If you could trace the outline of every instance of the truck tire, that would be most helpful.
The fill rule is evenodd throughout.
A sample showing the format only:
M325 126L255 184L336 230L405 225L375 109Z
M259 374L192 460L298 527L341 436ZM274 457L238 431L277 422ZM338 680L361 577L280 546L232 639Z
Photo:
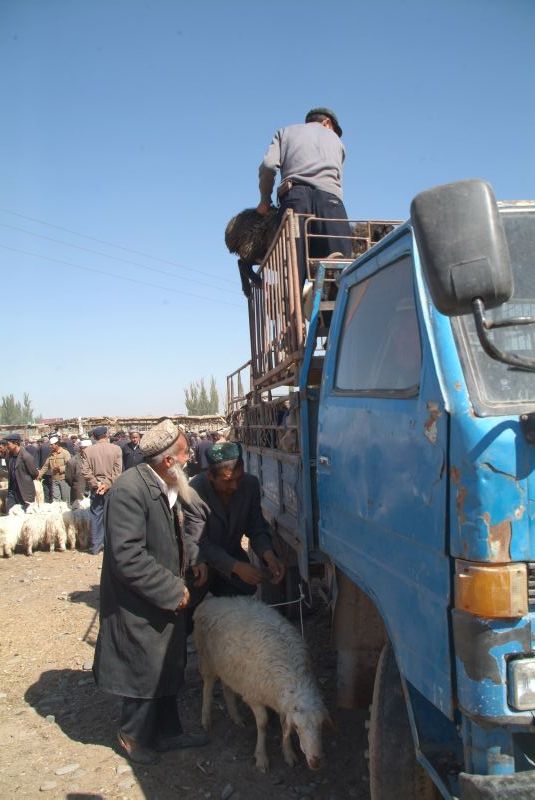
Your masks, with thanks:
M374 686L369 735L369 752L370 794L371 800L439 800L441 795L425 771L416 760L413 741L398 669L391 643L387 642L384 646L378 663Z

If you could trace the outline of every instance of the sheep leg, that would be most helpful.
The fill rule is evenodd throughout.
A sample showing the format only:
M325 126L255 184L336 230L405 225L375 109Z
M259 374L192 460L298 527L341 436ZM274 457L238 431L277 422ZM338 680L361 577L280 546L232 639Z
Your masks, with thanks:
M255 751L255 755L256 767L263 772L267 772L269 768L269 761L266 750L266 734L268 719L268 715L265 706L261 705L255 705L251 707L255 717L257 726L257 739Z
M212 675L205 675L203 677L203 691L202 702L201 723L203 728L207 731L209 731L211 727L211 714L213 689L215 681L215 677Z
M67 531L67 545L68 549L74 550L76 546L76 527L70 527Z
M230 717L236 725L244 727L245 723L238 709L235 694L225 683L222 683L223 692L228 712Z
M281 714L280 717L282 731L283 735L282 742L282 747L284 759L287 765L293 767L297 762L297 757L295 754L291 741L291 735L292 727L287 721L285 715Z

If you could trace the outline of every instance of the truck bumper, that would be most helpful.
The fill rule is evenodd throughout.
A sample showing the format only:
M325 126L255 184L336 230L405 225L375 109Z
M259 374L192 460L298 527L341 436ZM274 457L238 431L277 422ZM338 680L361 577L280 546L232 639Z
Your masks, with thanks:
M460 800L533 800L535 796L535 770L505 775L472 775L460 772L459 778Z

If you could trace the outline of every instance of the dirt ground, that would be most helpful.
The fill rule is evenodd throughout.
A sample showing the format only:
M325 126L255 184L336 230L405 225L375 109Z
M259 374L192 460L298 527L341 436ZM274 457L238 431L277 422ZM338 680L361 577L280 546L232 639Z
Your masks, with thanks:
M309 771L302 755L296 768L288 768L281 757L279 720L272 719L267 738L272 770L265 776L254 767L255 723L247 709L247 727L238 729L229 719L224 708L221 693L217 690L210 744L204 748L165 754L159 766L148 768L132 767L115 749L115 734L118 724L119 700L96 690L90 671L98 627L98 605L101 558L78 552L54 553L40 552L29 558L22 555L0 560L0 602L2 626L0 640L0 798L64 798L70 800L92 800L118 798L160 800L204 798L215 800L347 800L369 800L368 775L364 752L366 747L365 712L349 712L337 716L334 704L335 655L329 645L329 619L321 605L305 619L305 634L326 703L337 721L337 729L324 731L325 768L318 772ZM201 683L193 651L189 657L185 686L181 694L181 716L185 730L200 729Z

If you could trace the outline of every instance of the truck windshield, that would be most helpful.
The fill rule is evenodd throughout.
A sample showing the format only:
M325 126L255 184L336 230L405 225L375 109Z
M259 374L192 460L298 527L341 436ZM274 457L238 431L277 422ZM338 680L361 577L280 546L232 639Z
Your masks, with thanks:
M535 409L535 372L519 369L492 359L483 351L477 336L473 316L469 314L453 319L453 326L475 411L480 416L517 413ZM491 319L524 316L535 317L535 207L531 205L504 206L500 209L503 220L509 248L514 278L514 292L509 302L486 312L486 316ZM535 325L514 327L489 331L489 337L501 351L513 351L525 357L535 358Z

